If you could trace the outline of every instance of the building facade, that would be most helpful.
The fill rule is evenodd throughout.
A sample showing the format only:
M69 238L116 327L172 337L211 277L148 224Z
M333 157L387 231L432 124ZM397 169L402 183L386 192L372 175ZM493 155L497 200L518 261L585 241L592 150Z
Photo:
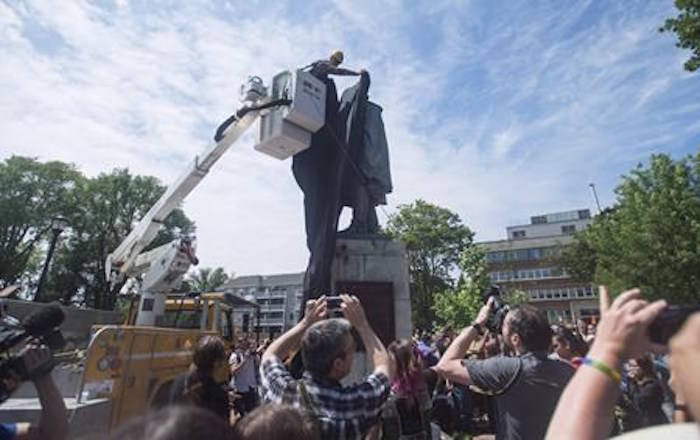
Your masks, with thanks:
M533 216L529 224L506 227L507 239L479 243L486 251L488 269L491 280L505 291L517 289L523 291L528 295L530 303L546 312L551 323L563 320L574 322L577 318L592 319L598 315L597 293L591 283L576 281L557 264L557 257L564 247L573 242L573 234L587 227L591 221L590 210L585 209Z
M302 301L304 272L299 273L268 275L253 275L241 276L232 278L219 289L239 296L257 303L260 307L259 316L260 333L265 337L278 335L294 326L298 320ZM233 311L233 324L237 332L241 332L250 334L255 333L258 320L254 309L241 307Z

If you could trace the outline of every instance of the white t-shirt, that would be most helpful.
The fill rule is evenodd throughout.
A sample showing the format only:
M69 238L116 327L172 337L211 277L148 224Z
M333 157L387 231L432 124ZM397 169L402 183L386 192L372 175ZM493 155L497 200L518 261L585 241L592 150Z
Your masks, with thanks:
M246 392L251 389L255 389L257 385L255 367L255 362L251 354L247 356L243 352L237 351L230 354L229 365L233 367L240 364L241 362L245 362L243 366L237 371L230 384L239 392Z

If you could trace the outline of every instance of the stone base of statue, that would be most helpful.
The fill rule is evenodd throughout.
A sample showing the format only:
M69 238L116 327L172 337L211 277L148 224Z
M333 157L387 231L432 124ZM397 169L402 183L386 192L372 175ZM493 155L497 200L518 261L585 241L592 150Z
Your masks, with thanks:
M337 293L352 293L360 299L369 322L375 332L386 346L396 339L403 338L410 338L412 334L411 309L408 264L405 247L402 243L377 235L345 236L336 240L336 250L331 269L332 284ZM353 383L366 376L372 369L371 360L366 357L364 352L357 352L355 358L353 372L342 382Z

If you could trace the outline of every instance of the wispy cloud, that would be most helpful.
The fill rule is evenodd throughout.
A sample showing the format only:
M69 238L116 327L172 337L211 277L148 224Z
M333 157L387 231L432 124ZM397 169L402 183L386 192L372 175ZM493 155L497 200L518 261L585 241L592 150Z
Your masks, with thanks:
M3 134L0 158L20 154L71 161L91 175L122 166L170 182L209 140L215 126L235 108L239 84L251 73L268 78L281 69L304 65L336 48L344 49L350 67L365 67L373 74L371 97L382 105L391 149L395 193L390 196L388 211L419 197L455 209L482 239L498 238L507 224L521 222L539 212L590 206L587 182L596 181L604 201L610 203L617 178L653 152L665 151L677 156L698 150L700 132L697 78L681 71L684 54L675 48L673 38L655 30L673 11L670 2L634 3L591 2L559 3L460 1L417 2L410 8L400 1L223 2L193 1L171 5L118 0L113 3L71 2L0 2L0 129ZM253 129L221 161L184 206L198 225L199 251L204 266L222 265L241 273L302 270L305 266L302 199L286 163L253 152Z

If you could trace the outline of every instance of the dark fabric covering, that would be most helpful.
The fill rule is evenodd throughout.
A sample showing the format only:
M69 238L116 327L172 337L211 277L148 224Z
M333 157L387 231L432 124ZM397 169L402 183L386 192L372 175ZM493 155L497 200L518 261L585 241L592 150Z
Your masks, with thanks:
M304 287L304 300L331 293L330 268L335 252L335 242L340 212L343 206L353 207L353 225L360 225L358 233L377 233L378 227L374 206L385 202L385 194L391 191L388 150L381 114L381 107L368 101L370 78L366 72L362 74L357 84L345 90L339 104L334 80L328 78L326 70L316 72L312 68L311 73L323 81L327 87L326 100L326 125L312 136L311 147L293 157L292 169L295 179L304 193L305 226L310 257L305 276Z
M304 194L304 208L307 243L310 255L304 281L304 299L315 298L330 290L330 263L333 257L339 212L338 202L340 189L339 177L343 169L342 164L344 157L335 146L332 133L337 132L337 113L338 105L335 84L332 79L325 78L326 89L326 123L312 138L310 147L304 151L293 156L292 171L297 182Z

